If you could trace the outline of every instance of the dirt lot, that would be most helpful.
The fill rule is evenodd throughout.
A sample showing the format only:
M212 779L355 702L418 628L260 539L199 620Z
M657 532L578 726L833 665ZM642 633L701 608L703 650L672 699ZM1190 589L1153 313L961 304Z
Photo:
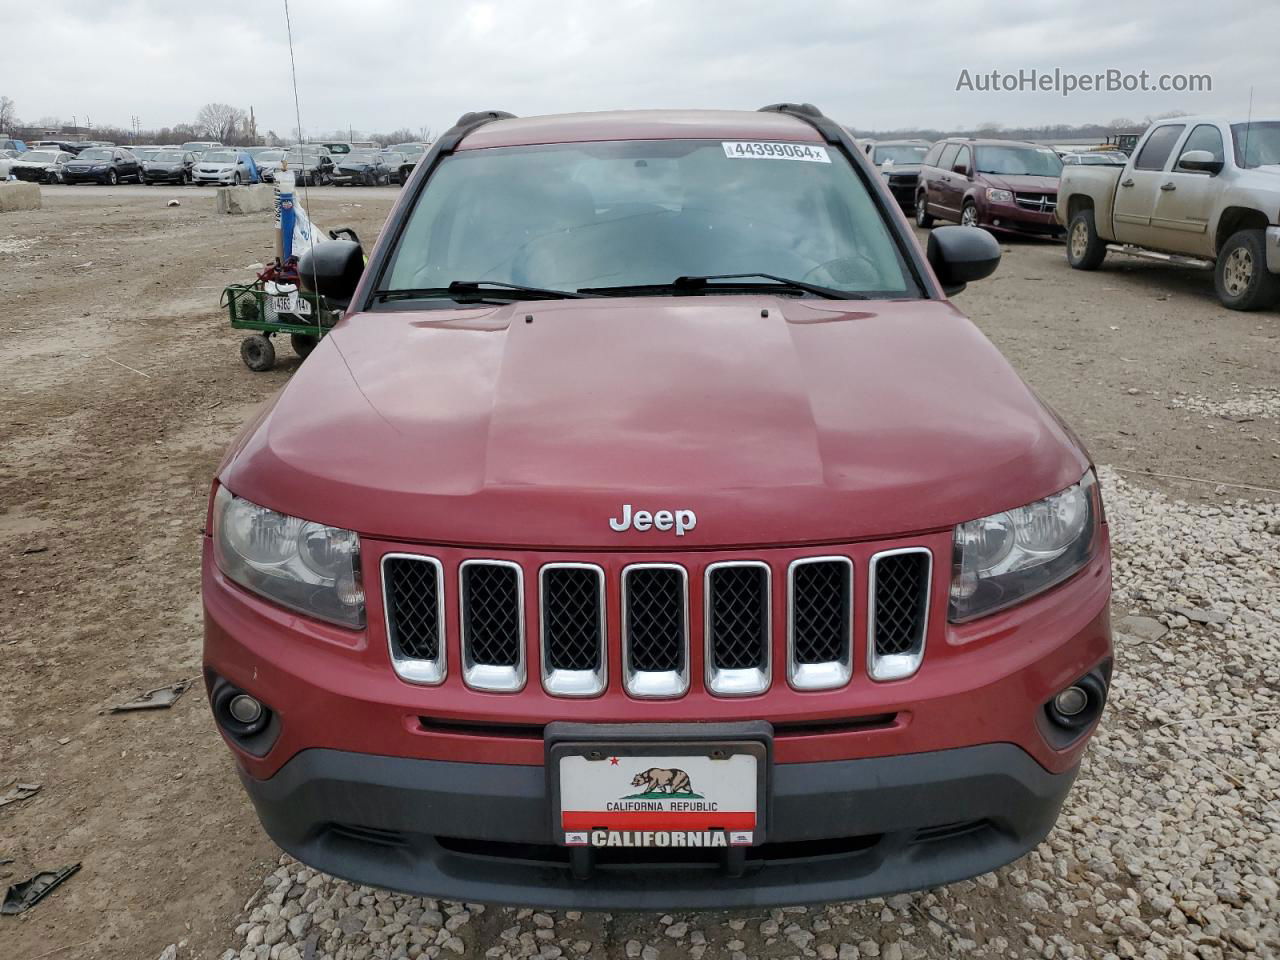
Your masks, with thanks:
M79 861L83 869L48 899L20 918L0 918L0 959L25 960L48 954L92 958L149 958L183 940L179 956L216 957L245 941L234 933L245 904L277 866L278 853L260 832L196 686L172 710L112 715L102 711L145 690L198 675L200 658L199 542L210 478L222 451L253 408L286 381L298 363L287 351L275 372L254 375L243 366L217 297L225 282L246 279L271 250L269 217L218 217L211 193L192 188L45 188L43 210L0 217L0 661L0 795L15 781L41 783L38 796L0 809L0 885ZM1208 483L1120 474L1137 485L1210 507L1238 497L1280 498L1257 488L1280 488L1280 315L1231 313L1217 305L1208 274L1137 262L1115 263L1096 275L1070 271L1057 244L1014 241L997 275L956 298L1030 382L1076 428L1097 461L1116 469L1206 479ZM353 226L370 242L396 196L395 189L338 190L312 190L310 212L323 226ZM583 920L602 952L620 956L637 920ZM514 913L473 917L466 949L482 956ZM1007 913L1011 927L1024 915L994 894L973 907Z

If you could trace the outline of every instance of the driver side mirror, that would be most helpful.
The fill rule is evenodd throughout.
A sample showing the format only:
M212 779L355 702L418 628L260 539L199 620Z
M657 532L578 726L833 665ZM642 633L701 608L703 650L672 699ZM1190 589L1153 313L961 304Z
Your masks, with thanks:
M998 266L1001 256L999 244L989 232L978 227L954 226L937 227L930 233L927 249L927 258L948 297L963 290L969 282L989 277Z
M952 172L965 177L966 178L970 178L970 172L967 165L958 163L953 165Z
M298 269L300 284L304 290L321 295L335 305L345 309L349 305L362 275L364 267L364 255L360 243L349 240L333 240L317 244L299 258Z
M1214 175L1222 171L1224 165L1223 161L1216 159L1210 151L1204 150L1191 150L1183 154L1177 164L1177 170L1191 172L1202 172Z

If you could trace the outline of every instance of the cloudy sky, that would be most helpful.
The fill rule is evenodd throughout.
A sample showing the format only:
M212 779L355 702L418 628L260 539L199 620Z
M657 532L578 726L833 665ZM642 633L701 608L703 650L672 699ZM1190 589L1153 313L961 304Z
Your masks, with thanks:
M1245 113L1253 86L1255 115L1280 116L1280 4L1272 0L1132 0L1107 4L1053 0L961 0L957 2L778 0L290 0L304 130L313 132L351 126L359 130L430 127L438 132L467 109L501 108L520 114L631 107L696 106L751 108L777 100L807 100L861 130L919 127L958 129L993 121L1011 125L1138 119L1171 111ZM136 114L145 128L192 120L201 104L216 100L255 109L260 131L295 128L283 0L39 0L0 0L0 95L11 96L23 121L52 117L127 126ZM962 69L977 74L1058 69L1080 75L1108 70L1212 76L1212 92L991 93L956 89Z

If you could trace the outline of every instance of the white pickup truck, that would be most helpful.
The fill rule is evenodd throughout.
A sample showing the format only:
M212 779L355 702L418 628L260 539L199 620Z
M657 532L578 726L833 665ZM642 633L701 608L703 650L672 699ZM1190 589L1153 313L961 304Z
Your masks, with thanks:
M1229 120L1217 117L1180 117L1159 121L1147 131L1124 166L1064 166L1058 193L1056 219L1067 228L1067 260L1075 269L1092 270L1100 266L1109 250L1181 263L1214 268L1217 295L1225 307L1240 310L1262 309L1280 302L1280 120Z

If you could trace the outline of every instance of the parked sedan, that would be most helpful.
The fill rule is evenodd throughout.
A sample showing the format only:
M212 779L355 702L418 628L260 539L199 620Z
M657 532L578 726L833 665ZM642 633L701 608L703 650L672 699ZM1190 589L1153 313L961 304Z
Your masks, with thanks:
M407 162L412 168L412 163L406 155L396 151L385 149L380 154L389 171L389 182L393 182L399 185L403 185L401 178L401 169Z
M286 163L287 169L295 174L295 182L302 186L313 186L320 185L328 181L334 169L332 158L323 147L308 146L304 147L295 146L288 149L261 154L257 161L262 179L267 182L275 182L277 171Z
M145 182L149 184L163 183L189 184L192 180L192 172L198 157L194 152L174 148L156 152L143 163Z
M340 159L331 179L335 185L352 185L359 184L369 186L391 184L392 171L383 155L377 149L354 149Z
M254 182L256 169L250 156L243 150L228 148L217 148L206 151L194 166L192 178L197 185L213 184L218 185L237 185Z
M74 155L65 151L50 149L52 150L31 150L18 155L13 161L10 168L11 175L20 180L44 183L59 183L63 181L63 170L66 163L74 159Z
M881 172L891 193L905 211L913 209L923 159L931 146L930 140L894 140L878 141L871 145L868 155Z
M63 181L68 184L91 182L114 185L123 180L132 180L141 184L143 175L141 163L131 152L119 147L93 147L84 150L74 159L67 162L63 168Z

